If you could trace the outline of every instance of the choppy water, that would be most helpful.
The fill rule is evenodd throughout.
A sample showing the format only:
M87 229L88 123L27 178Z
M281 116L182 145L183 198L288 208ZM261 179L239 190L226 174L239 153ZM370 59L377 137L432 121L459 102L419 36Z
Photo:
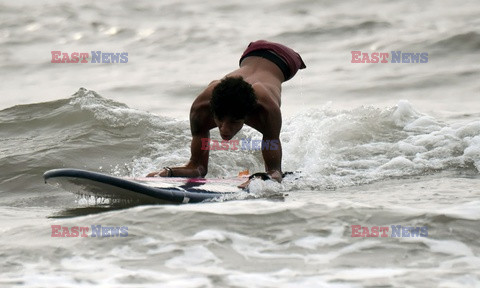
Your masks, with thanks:
M253 6L242 1L175 1L47 2L40 4L4 1L0 3L0 71L3 82L0 88L0 231L0 286L52 287L276 287L480 287L479 227L480 217L480 96L479 91L480 5L471 0L459 4L453 1L377 1L366 3L325 1L263 1ZM170 206L107 207L87 205L67 192L44 184L41 176L45 170L62 167L82 168L122 176L142 176L158 167L181 164L188 160L190 135L187 113L194 96L208 83L235 68L240 54L250 41L264 38L284 43L300 51L308 67L284 85L282 141L284 171L299 171L295 177L287 177L281 185L254 182L251 197L196 205ZM230 177L245 169L260 171L264 168L260 153L245 151L212 151L208 177ZM51 64L51 50L129 52L128 64ZM388 52L395 50L430 53L428 64L350 64L352 50ZM93 225L128 227L128 236L111 238L51 237L52 225L89 227ZM352 237L352 224L367 227L428 227L428 237ZM261 137L256 131L245 128L238 137ZM215 130L211 138L221 138Z

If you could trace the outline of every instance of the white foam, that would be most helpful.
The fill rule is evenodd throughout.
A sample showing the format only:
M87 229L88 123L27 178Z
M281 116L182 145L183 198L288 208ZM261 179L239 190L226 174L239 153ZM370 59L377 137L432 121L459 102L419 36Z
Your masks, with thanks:
M349 111L333 111L322 108L306 111L286 121L282 134L283 153L286 170L301 171L303 181L295 186L296 189L309 189L313 186L318 188L350 186L395 177L420 174L430 170L445 170L458 168L462 169L471 162L478 168L480 164L480 125L476 122L472 123L447 125L432 117L418 113L408 101L400 101L397 106L391 109L380 109L368 107L362 107Z
M300 209L307 204L300 202L276 202L264 200L256 200L252 201L230 201L218 203L215 202L211 203L204 203L196 205L166 206L161 208L167 211L181 211L204 212L213 214L230 215L262 215Z
M359 285L338 283L334 283L327 281L327 277L318 275L300 275L296 272L288 269L284 269L269 273L246 273L239 271L232 271L226 278L230 287L252 287L252 285L256 287L268 287L291 288L301 287L308 288L351 288L362 287Z
M296 245L303 248L313 250L317 249L320 247L328 246L332 246L336 245L340 243L344 243L348 242L343 238L344 227L340 226L335 226L331 228L331 233L326 237L320 237L312 235L307 236L297 240L293 243Z
M474 275L464 275L460 276L454 276L449 279L446 279L440 283L438 285L439 288L469 288L480 287L480 280L478 276Z
M419 145L415 145L407 142L405 141L399 141L397 145L400 152L406 156L413 156L417 154L418 153L424 153L428 151L425 147Z
M439 214L444 214L444 215L459 219L472 220L480 220L480 201L473 201L471 202L467 202L460 205L457 205L443 209L437 212Z
M385 164L384 164L379 168L382 169L388 170L391 169L400 170L405 169L409 169L414 168L415 164L411 161L402 156L399 156L394 158Z
M442 125L436 121L433 117L427 116L421 116L406 125L405 124L404 130L406 131L421 132L426 133L437 130L442 128Z
M328 279L357 280L363 280L375 278L388 278L403 275L409 272L408 270L401 268L352 268L354 269L342 270L337 272L333 272L332 274L328 276Z
M392 118L394 122L397 126L403 127L412 122L416 120L420 115L419 113L415 111L410 103L406 100L403 100L398 103L396 108L392 115Z
M283 171L302 171L294 177L300 177L300 181L285 181L280 185L273 183L254 180L250 188L250 195L241 193L224 200L241 199L252 197L268 197L268 195L259 195L255 193L268 191L269 195L292 190L329 189L368 183L394 177L417 175L430 171L461 169L470 166L480 170L480 122L445 124L431 116L420 113L407 101L400 101L395 107L387 108L360 107L352 110L336 111L329 107L313 108L302 112L284 121L281 136L283 151ZM147 154L138 157L128 164L132 176L143 176L152 171L158 171L159 167L183 165L189 160L191 138L187 121L174 121L168 125L164 123L157 127L155 116L150 115L148 121L159 132L148 136L149 141L145 143ZM223 177L236 176L239 171L249 169L251 173L264 171L264 166L261 151L210 151L209 170L208 177ZM238 139L246 138L261 139L261 134L247 126L237 135ZM218 131L213 128L211 138L218 137Z
M441 253L449 255L458 256L472 256L474 255L470 247L461 242L454 240L439 240L427 239L423 239L423 242L429 246L432 252Z
M468 146L465 148L464 153L465 161L469 162L473 162L476 168L480 171L480 136L475 136L474 138L464 140L467 142Z
M170 259L165 262L165 266L171 268L181 268L190 267L186 269L193 271L194 270L199 271L196 269L207 269L211 270L215 264L219 264L220 260L209 250L205 247L201 245L194 245L196 246L187 247L183 249L183 254L179 256L174 257ZM212 266L210 268L207 266Z

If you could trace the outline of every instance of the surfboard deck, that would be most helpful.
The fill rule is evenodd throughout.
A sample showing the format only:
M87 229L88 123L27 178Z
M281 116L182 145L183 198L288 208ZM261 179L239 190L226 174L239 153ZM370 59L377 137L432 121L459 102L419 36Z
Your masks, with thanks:
M118 177L97 172L77 169L66 168L50 170L44 173L43 177L46 183L60 187L67 191L80 195L111 199L115 201L131 201L141 204L176 204L197 203L244 191L236 186L247 180L244 178L214 179L196 178L180 178L148 177L130 178Z

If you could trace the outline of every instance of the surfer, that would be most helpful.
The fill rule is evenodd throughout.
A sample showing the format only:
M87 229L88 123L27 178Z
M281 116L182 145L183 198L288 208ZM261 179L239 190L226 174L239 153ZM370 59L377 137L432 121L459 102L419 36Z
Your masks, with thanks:
M279 138L282 123L281 110L281 84L294 76L298 70L306 67L300 55L292 49L280 44L262 40L251 42L240 58L239 64L240 68L228 74L222 79L211 82L208 86L193 102L190 112L190 126L192 135L191 150L191 157L186 165L178 167L164 167L161 171L149 173L147 177L159 176L164 177L204 177L208 172L209 149L202 149L202 139L210 138L210 130L217 127L223 140L231 140L241 129L245 124L262 133L264 141L277 141L280 149L262 149L262 155L264 160L266 173L257 173L264 179L273 179L281 183L282 177L282 171L281 167L282 151ZM241 186L245 187L250 183L248 181Z

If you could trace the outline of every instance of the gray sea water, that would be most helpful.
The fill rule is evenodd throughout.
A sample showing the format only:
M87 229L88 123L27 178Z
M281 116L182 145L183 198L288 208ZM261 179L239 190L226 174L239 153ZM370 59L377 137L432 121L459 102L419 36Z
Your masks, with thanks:
M480 80L480 3L476 1L258 1L254 2L236 1L30 1L0 1L0 239L0 287L467 287L480 287ZM308 67L283 85L282 122L283 170L298 171L295 177L288 177L280 184L253 182L251 196L207 203L176 206L107 207L76 198L73 194L43 183L42 175L46 170L63 167L86 169L121 176L142 176L159 167L185 163L189 157L188 109L195 96L210 82L237 68L239 57L250 41L262 39L279 42L298 50ZM261 154L250 151L212 151L208 177L232 177L242 170L263 171ZM52 63L52 51L128 53L128 63ZM428 63L352 63L352 51L387 53L428 53ZM127 237L52 237L52 225L67 227L128 227ZM261 137L256 131L246 128L236 137ZM382 226L390 230L384 237L373 232ZM428 233L415 234L417 228Z

